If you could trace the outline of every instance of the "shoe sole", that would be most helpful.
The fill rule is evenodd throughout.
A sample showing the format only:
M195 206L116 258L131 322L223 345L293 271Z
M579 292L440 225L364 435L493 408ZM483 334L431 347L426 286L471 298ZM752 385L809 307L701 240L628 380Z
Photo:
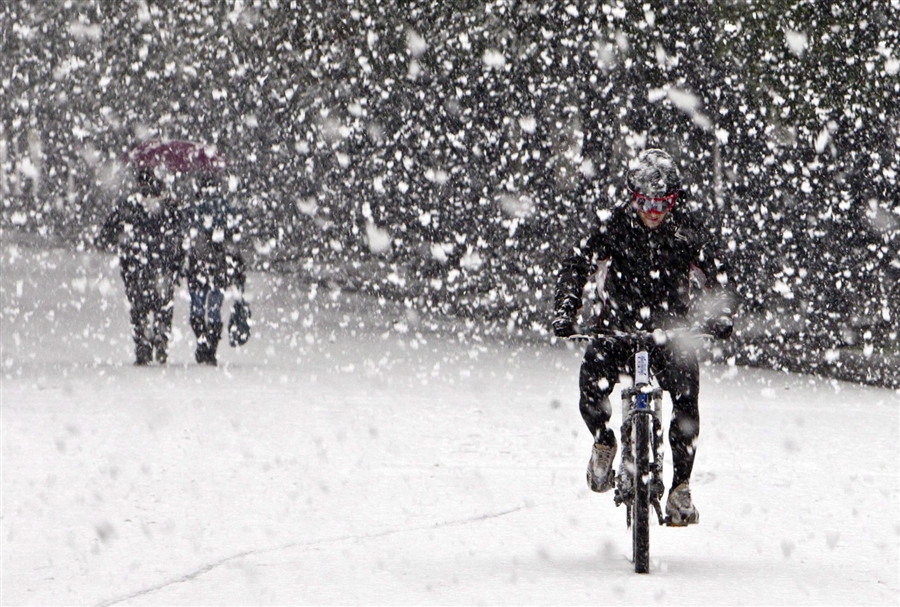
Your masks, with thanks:
M610 466L604 483L596 483L596 477L593 476L591 471L592 469L590 461L586 475L587 484L592 491L598 493L603 493L607 492L615 487L615 475L612 469L612 463L617 453L617 446L614 442L612 446L612 452L610 458Z
M692 520L690 519L684 521L680 519L677 521L673 520L671 516L666 516L665 521L666 526L673 527L686 527L690 525L694 525L699 523L699 516L698 516Z
M614 488L616 483L614 474L612 474L612 469L607 477L605 482L599 484L596 480L596 477L593 476L589 467L588 471L586 473L587 484L592 491L598 493L604 493Z
M599 485L594 483L588 474L588 483L589 487L593 492L600 493L604 493L614 488L614 483L607 483Z

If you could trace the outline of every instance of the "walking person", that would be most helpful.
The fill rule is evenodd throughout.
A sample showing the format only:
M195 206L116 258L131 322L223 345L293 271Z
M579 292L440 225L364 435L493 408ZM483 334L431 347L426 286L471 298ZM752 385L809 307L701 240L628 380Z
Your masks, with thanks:
M119 257L121 273L130 307L130 319L135 349L135 365L142 366L150 364L154 358L160 364L166 364L168 342L172 324L174 288L178 281L184 258L181 229L182 219L176 201L164 191L163 183L152 169L138 169L135 178L136 189L118 203L106 220L97 239L97 244L104 247L116 246Z
M576 318L582 306L583 291L588 279L607 263L604 289L606 296L602 310L594 320L596 331L648 332L685 325L692 305L691 274L695 267L705 275L707 287L727 296L728 274L724 257L714 244L700 217L689 209L675 160L662 149L647 149L638 155L626 177L630 198L603 215L590 233L576 244L561 263L555 294L554 334L563 338L579 333ZM695 353L665 343L658 346L658 360L662 362L656 376L662 388L670 393L674 405L668 435L674 463L673 477L665 511L671 524L678 526L697 523L700 517L691 497L690 483L699 433L699 364ZM615 477L612 468L617 449L615 432L607 427L612 411L609 397L621 374L629 374L630 353L603 340L592 340L587 347L580 372L580 412L594 440L586 481L594 492L604 492L614 487ZM718 338L728 338L732 331L731 309L727 303L711 315L706 328ZM632 474L623 461L619 475Z
M216 173L206 173L199 177L195 199L186 214L187 250L187 273L191 304L190 309L190 325L197 339L195 358L198 364L216 366L218 345L222 334L222 308L226 288L235 285L242 294L245 282L243 258L238 248L240 237L239 217L231 211L222 191L220 179Z

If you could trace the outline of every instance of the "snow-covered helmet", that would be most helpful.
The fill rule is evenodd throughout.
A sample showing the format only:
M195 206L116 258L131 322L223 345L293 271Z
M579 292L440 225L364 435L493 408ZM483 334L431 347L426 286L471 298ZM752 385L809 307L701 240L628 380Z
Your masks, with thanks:
M634 193L641 194L647 197L663 197L676 194L680 191L681 183L677 166L673 157L663 150L654 148L645 150L639 154L633 162L627 174L627 186Z

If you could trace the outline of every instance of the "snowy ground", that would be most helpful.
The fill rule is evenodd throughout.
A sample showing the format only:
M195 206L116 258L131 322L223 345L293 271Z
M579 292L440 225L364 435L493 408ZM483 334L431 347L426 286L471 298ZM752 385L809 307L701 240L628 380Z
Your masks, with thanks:
M239 351L223 345L218 369L196 367L183 292L176 306L177 328L168 368L134 368L121 282L111 256L36 250L7 240L0 248L2 420L2 604L7 605L484 604L719 605L898 605L900 525L900 395L895 392L784 374L713 365L704 368L701 398L702 431L693 484L702 524L687 529L651 528L651 574L633 574L625 515L608 496L591 494L583 481L591 441L576 410L579 350L563 345L507 345L447 331L428 331L402 311L345 293L328 306L336 293L262 275L251 276L255 333Z

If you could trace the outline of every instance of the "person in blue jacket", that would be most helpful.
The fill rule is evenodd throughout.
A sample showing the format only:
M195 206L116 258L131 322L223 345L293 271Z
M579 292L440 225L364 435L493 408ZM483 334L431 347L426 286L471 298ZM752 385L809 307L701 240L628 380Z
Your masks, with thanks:
M214 366L218 363L216 355L223 328L222 309L226 289L234 284L243 293L245 279L243 258L238 247L241 238L240 225L241 216L230 208L222 190L220 177L214 173L206 173L199 177L195 199L185 214L187 239L187 280L190 293L190 325L197 339L195 358L197 363Z

